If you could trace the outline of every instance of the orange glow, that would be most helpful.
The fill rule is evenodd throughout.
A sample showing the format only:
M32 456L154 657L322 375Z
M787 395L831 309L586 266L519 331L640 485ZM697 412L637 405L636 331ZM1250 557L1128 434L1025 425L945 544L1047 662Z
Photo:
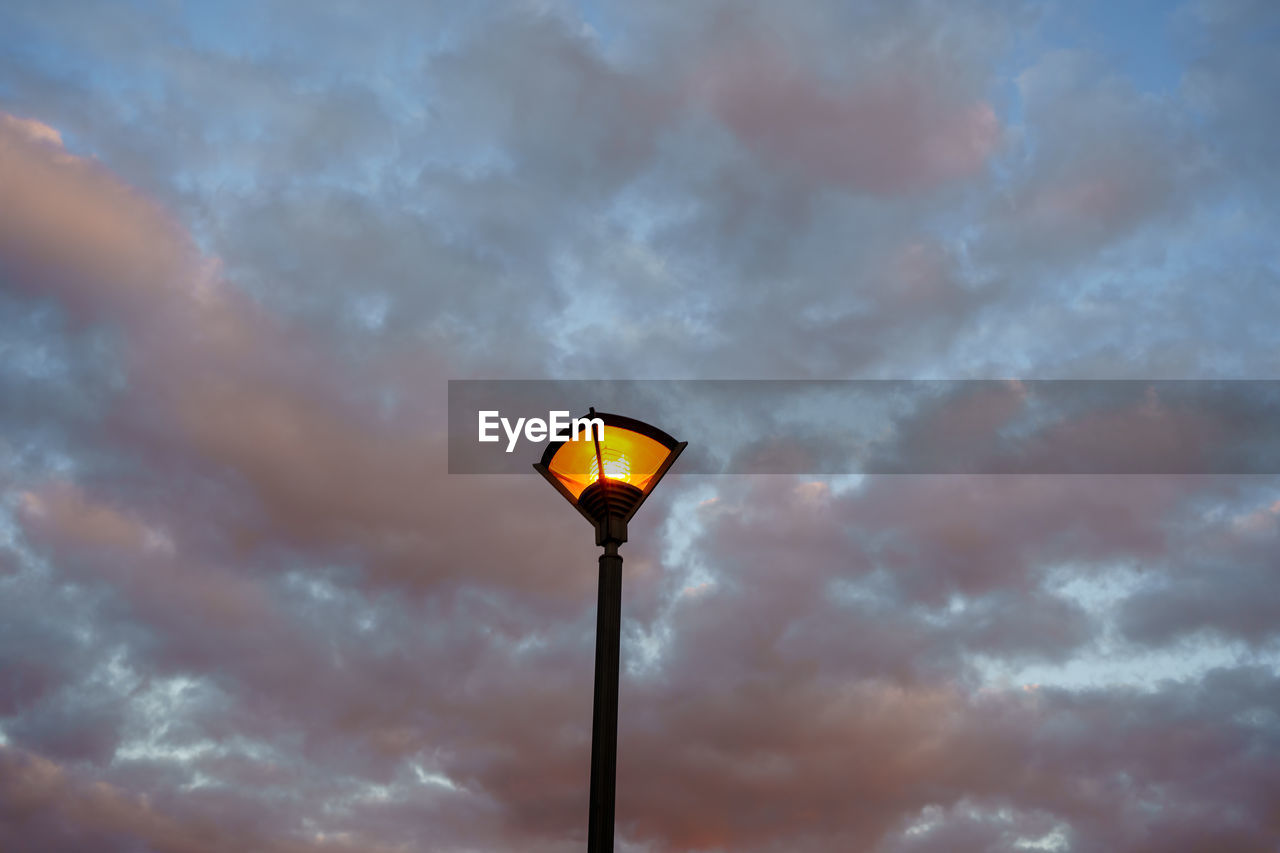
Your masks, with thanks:
M600 446L605 478L629 483L645 491L671 451L658 441L636 432L618 426L605 426ZM589 440L565 442L547 466L551 472L576 500L586 487L598 480L600 475L594 442Z
M601 454L604 464L604 475L606 479L630 483L630 463L626 455L617 452L615 459L606 454L613 451L607 451L602 447ZM598 463L597 459L592 457L589 475L590 482L594 482L599 478Z

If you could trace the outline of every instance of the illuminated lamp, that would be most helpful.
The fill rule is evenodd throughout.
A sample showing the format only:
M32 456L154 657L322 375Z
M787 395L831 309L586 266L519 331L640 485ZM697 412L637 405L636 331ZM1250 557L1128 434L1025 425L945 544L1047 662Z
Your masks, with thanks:
M587 416L572 421L577 431L564 440L550 442L539 462L533 466L585 517L596 527L596 544L608 547L610 540L618 544L626 541L626 524L687 445L652 425L625 416L596 412L592 407ZM598 422L604 429L593 429L592 421Z
M550 443L539 462L533 465L596 529L596 544L604 547L599 566L588 837L588 853L613 853L616 770L622 563L617 547L627 540L627 523L687 445L653 426L628 417L596 412L592 407L586 418L572 420L569 436Z

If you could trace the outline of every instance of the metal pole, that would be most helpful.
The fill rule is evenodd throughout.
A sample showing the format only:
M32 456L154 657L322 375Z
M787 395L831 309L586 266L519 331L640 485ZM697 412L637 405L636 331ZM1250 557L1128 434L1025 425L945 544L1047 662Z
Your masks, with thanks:
M596 641L590 788L590 808L588 842L588 853L612 853L613 847L616 773L622 559L618 552L618 541L604 542L605 551L599 558L599 584Z

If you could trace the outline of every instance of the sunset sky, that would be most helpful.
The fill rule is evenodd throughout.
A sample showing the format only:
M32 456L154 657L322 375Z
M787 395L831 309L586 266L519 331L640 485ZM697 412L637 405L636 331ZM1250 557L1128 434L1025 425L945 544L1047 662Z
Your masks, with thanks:
M568 853L585 847L597 576L590 527L538 476L447 474L448 379L1280 379L1280 5L1270 0L1131 2L684 0L73 2L0 2L0 851L7 853ZM617 815L619 853L1273 853L1280 848L1280 476L721 476L681 473L678 465L635 518L625 547ZM955 429L999 415L972 408Z

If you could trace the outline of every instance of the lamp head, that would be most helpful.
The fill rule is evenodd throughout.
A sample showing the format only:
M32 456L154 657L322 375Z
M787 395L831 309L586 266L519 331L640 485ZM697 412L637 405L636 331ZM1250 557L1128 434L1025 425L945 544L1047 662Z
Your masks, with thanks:
M687 444L648 424L625 416L596 412L593 407L586 417L573 419L570 437L550 443L535 468L597 529L597 544L626 542L626 525Z

